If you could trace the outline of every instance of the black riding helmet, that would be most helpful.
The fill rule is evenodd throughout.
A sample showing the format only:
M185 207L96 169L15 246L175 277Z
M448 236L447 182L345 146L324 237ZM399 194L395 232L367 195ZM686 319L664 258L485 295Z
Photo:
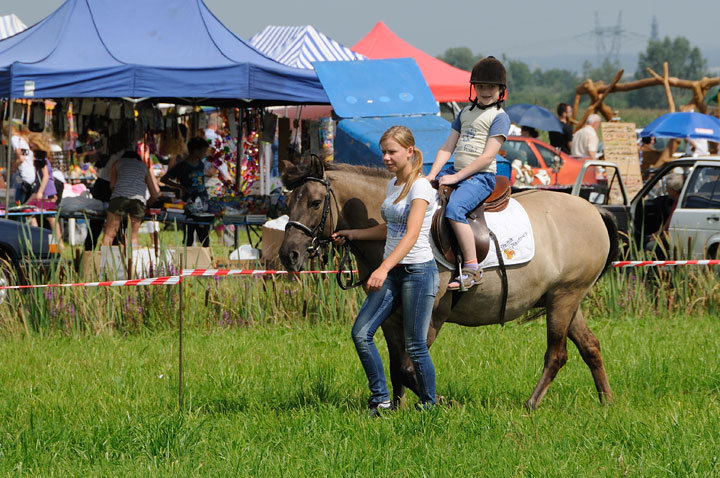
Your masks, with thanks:
M486 109L492 106L496 106L499 110L503 102L503 99L506 88L506 70L503 64L493 56L489 56L478 61L472 69L470 81L470 90L469 101L472 103L471 110L476 107L482 109ZM476 97L472 99L472 85L477 83L495 84L500 86L500 99L496 102L486 106L479 104Z

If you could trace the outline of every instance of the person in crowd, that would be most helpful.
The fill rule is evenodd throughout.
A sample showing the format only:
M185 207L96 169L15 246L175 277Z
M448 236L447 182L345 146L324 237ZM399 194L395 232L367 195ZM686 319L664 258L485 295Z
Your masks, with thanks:
M102 246L111 246L121 222L126 215L130 216L131 236L132 247L136 247L139 243L139 229L145 214L147 193L149 192L151 202L158 198L159 192L151 172L145 163L137 152L128 150L114 163L111 169L110 187L112 191L109 203L102 242Z
M186 204L198 198L208 200L207 191L205 187L205 164L203 160L207 153L209 145L205 139L196 136L188 142L188 156L182 161L178 163L163 176L160 181L165 184L181 191L181 197ZM199 224L185 224L184 231L184 245L192 246L196 231L199 240L203 247L209 247L209 225Z
M649 169L653 168L660 157L661 151L656 150L654 146L656 141L655 137L650 136L648 137L642 137L639 149L640 163L641 175L645 181L647 178Z
M342 244L347 240L385 240L383 261L367 280L368 295L360 310L352 328L352 337L361 362L367 376L370 390L369 405L371 416L393 408L386 384L383 364L373 339L376 330L398 307L402 306L406 348L417 374L421 407L431 406L436 403L435 371L427 346L427 337L432 310L439 283L439 277L429 240L431 222L436 206L436 194L428 180L422 176L422 154L416 147L413 135L406 126L393 126L382 135L380 143L384 164L395 175L387 184L385 199L381 207L381 214L385 223L364 229L339 230L331 236L336 243Z
M685 156L692 157L696 157L705 156L709 155L709 144L707 140L703 139L694 138L686 137L686 145Z
M537 138L539 135L538 131L534 128L526 126L522 126L521 128L521 132L520 136L523 137L533 138Z
M683 174L679 173L671 173L664 179L667 196L659 196L654 200L658 203L660 213L662 217L662 224L659 231L652 234L645 246L646 251L654 255L657 260L665 260L668 252L671 246L671 239L669 233L669 227L673 213L677 206L678 202L685 180Z
M573 137L571 150L572 156L581 157L586 157L592 160L597 159L597 152L599 140L597 132L600 126L601 118L598 114L590 114L587 119L585 126L576 132Z
M16 203L23 204L27 202L35 191L37 187L33 153L25 137L20 134L13 127L9 132L7 126L4 129L5 136L10 138L14 160L11 165L11 187L15 189L15 194L14 199Z
M100 155L96 163L97 177L90 189L91 197L108 204L112 195L112 190L110 184L113 166L123 155L127 146L131 142L129 138L130 132L125 128L121 128L121 130L108 138L108 153ZM93 250L99 241L100 235L104 227L105 220L101 218L89 218L88 223L88 233L85 239L84 246L85 250ZM114 237L114 243L117 244L124 230L124 223L120 221L119 228Z
M31 133L28 137L28 143L33 153L37 187L35 192L31 195L27 203L46 210L57 210L58 193L53 176L52 166L49 159L52 153L51 147L51 143L48 138L39 133ZM59 221L53 216L47 216L42 219L46 220L53 232L59 248L63 249L64 245L62 239ZM34 227L38 225L37 219L33 217L30 222Z
M438 151L427 179L432 180L438 177L440 185L457 185L446 207L446 215L456 235L463 257L463 264L456 279L448 285L448 290L465 290L479 283L482 274L477 259L474 236L466 216L488 197L495 187L496 157L508 134L510 119L502 108L504 92L506 87L506 71L504 65L494 57L490 56L477 62L472 71L470 82L477 96L469 106L465 107L452 125L450 135ZM441 171L454 151L455 155L454 168L447 168Z
M572 113L572 107L565 103L560 103L557 107L557 115L559 120L562 124L562 132L556 132L552 131L548 132L549 136L550 144L556 148L567 154L571 154L573 139L573 128L571 123Z

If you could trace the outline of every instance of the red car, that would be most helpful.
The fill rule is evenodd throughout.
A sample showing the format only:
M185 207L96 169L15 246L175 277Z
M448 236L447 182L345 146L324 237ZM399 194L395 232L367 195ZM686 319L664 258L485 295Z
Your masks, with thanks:
M586 158L576 158L556 150L550 145L538 139L518 136L509 136L500 149L505 153L505 158L511 162L517 159L531 167L534 174L538 174L539 170L544 170L550 178L550 185L566 186L574 184L577 176ZM542 185L538 177L534 177L531 185ZM559 162L560 166L556 173L553 169L553 163ZM513 168L511 183L515 183L516 172ZM594 174L592 178L588 177L585 182L594 182Z

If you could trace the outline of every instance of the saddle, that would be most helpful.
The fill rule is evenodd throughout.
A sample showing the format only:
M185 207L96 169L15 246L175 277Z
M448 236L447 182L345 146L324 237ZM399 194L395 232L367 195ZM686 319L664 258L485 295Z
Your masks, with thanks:
M496 179L496 185L490 196L474 210L467 214L468 221L474 233L478 263L487 257L490 245L490 231L487 226L484 214L486 212L496 212L504 210L507 206L511 195L510 181L507 177L498 175ZM433 217L431 227L431 234L436 246L446 260L452 264L457 263L457 258L460 254L459 246L449 221L445 216L446 205L456 186L440 186L438 189L440 202L440 206L436 211ZM437 184L433 180L433 185Z

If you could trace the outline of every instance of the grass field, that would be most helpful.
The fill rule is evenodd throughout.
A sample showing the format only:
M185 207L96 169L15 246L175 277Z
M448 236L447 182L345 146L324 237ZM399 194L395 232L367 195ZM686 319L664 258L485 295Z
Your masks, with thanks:
M284 322L275 325L191 327L185 341L185 401L181 410L177 403L177 332L170 330L132 335L4 337L0 343L0 468L1 474L135 476L139 475L284 476L706 476L720 475L720 382L718 318L705 316L617 319L591 318L590 325L600 339L616 402L611 406L600 405L588 370L571 344L569 359L537 412L528 413L521 407L540 375L545 339L544 321L470 329L448 324L431 351L438 373L438 391L457 405L421 413L409 406L382 419L369 419L365 414L366 382L349 337L349 321L294 325Z

